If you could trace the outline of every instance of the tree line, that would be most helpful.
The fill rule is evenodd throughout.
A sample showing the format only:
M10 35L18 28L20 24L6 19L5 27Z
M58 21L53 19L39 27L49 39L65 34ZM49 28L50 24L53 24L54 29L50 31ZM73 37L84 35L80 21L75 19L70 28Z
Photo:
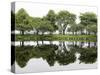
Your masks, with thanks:
M88 46L87 48L82 47L83 42L80 43L80 45L75 44L76 42L71 45L70 46L69 44L67 49L67 46L66 48L65 43L61 42L60 43L59 45L50 44L48 45L45 44L37 46L22 46L24 47L17 46L16 48L16 52L15 50L16 54L16 61L21 68L24 68L27 64L30 59L35 58L41 58L47 62L49 66L54 66L57 61L59 65L68 65L73 63L77 61L77 58L75 54L77 53L81 54L80 55L78 59L80 61L79 64L83 63L88 64L92 64L96 62L97 60L97 47L95 45L91 47L92 46ZM68 48L71 50L68 51Z
M47 14L41 18L42 17L33 17L28 14L25 9L22 8L16 13L11 12L11 21L12 19L11 23L14 24L15 21L15 29L20 31L20 34L24 35L25 33L25 31L33 31L36 33L33 33L38 35L41 32L43 35L45 32L49 32L49 34L53 34L54 32L59 31L59 34L65 35L68 33L66 32L71 32L71 34L76 35L92 35L92 34L96 35L97 33L97 15L95 13L91 12L89 12L81 13L79 17L80 21L79 23L76 23L77 16L73 13L70 12L66 10L59 11L58 13L54 13L56 12L53 10L49 10ZM15 16L15 20L14 18Z

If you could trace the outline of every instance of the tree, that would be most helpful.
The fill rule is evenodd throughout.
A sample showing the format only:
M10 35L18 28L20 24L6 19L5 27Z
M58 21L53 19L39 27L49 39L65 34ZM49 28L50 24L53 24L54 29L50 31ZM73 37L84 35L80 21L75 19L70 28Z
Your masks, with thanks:
M81 12L80 17L81 22L79 23L85 26L86 31L90 30L89 27L91 27L93 25L97 26L97 17L95 13L89 12L85 12L87 13L82 13ZM88 32L85 33L88 34Z
M91 64L96 62L97 58L97 49L94 47L90 47L92 48L81 48L82 51L80 53L80 58L79 56L80 63Z
M36 34L38 34L39 33L39 29L38 28L40 27L41 23L41 18L37 17L31 17L32 21L32 27L35 32L36 30Z
M49 32L47 31L52 32L54 31L54 29L50 22L45 20L43 22L42 20L39 27L38 25L38 29L41 33L42 31L42 35L44 32Z
M74 34L73 35L77 34L78 31L80 31L81 26L78 26L80 25L73 23L75 24L71 24L70 27L69 29L68 27L68 31L70 31Z
M48 21L50 21L52 25L55 25L56 17L56 15L54 11L53 10L49 10L49 11L45 17Z
M22 8L16 13L15 17L16 23L15 21L16 26L16 30L20 30L22 35L24 35L24 31L28 30L32 30L32 27L30 23L30 18L26 11Z
M80 24L77 25L78 30L82 36L82 34L85 34L83 33L84 29L84 25Z
M41 45L39 46L27 46L19 47L21 46L17 47L16 48L16 52L15 50L16 56L16 61L18 65L22 68L23 68L27 65L28 61L32 58L43 58L41 59L46 60L49 65L52 66L55 64L56 58L55 59L56 55L56 51L58 48L58 46L56 45Z
M97 33L97 26L95 25L90 25L92 26L87 26L87 30L89 33L90 35L92 33L96 35Z
M20 31L22 36L23 34L24 36L24 32L27 30L32 30L32 26L30 22L30 20L31 22L30 17L27 13L22 7L16 14L15 17L15 25L16 23L15 27L16 25L15 29ZM23 47L24 43L22 40L22 45ZM21 42L20 43L21 45Z
M43 17L43 20L48 20L53 27L55 29L53 31L57 30L58 28L56 24L56 15L54 11L53 10L49 10L46 16Z
M59 30L60 34L65 34L65 32L67 25L73 24L75 22L76 16L74 14L67 11L60 11L57 16L57 23Z
M42 34L45 32L49 32L47 31L51 32L55 30L54 29L50 22L51 21L45 20L41 18L35 17L37 18L33 18L32 23L33 21L32 26L37 32L38 35L38 32L42 32Z

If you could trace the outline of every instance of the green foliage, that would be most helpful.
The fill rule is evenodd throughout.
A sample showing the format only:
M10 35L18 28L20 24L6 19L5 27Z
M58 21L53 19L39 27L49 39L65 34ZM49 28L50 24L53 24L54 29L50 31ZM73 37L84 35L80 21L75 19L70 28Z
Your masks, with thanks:
M56 45L51 45L53 44L49 45L40 45L35 47L33 46L28 46L20 47L16 47L16 60L18 64L21 68L25 67L30 59L33 58L43 58L41 59L46 60L49 65L52 66L54 65L56 61L61 65L66 65L72 63L76 60L75 54L74 54L71 52L67 52L63 53L59 51L58 50L58 46ZM57 50L57 54L56 52Z
M22 68L26 66L29 60L33 58L38 58L36 59L41 58L44 60L46 60L49 65L50 66L54 66L55 62L58 62L60 66L61 65L67 65L75 62L76 61L76 57L75 53L79 53L80 55L78 59L79 61L80 59L80 63L91 64L96 62L97 58L97 48L95 47L91 47L89 46L85 48L82 47L77 45L78 44L73 44L69 46L69 45L67 46L70 51L68 50L67 49L64 42L60 41L62 42L59 43L64 45L55 45L51 44L47 45L45 44L34 46L26 46L20 47L22 46L17 46L15 47L16 51L16 61L18 65ZM80 46L82 43L81 41Z
M56 17L56 15L54 11L53 10L49 10L48 14L45 16L45 19L51 22L52 25L55 25Z
M47 32L48 31L52 32L54 30L53 26L49 23L51 22L44 20L46 21L41 21L40 26L38 26L38 30L42 32Z
M53 10L49 10L47 15L43 17L43 20L48 20L53 28L51 32L52 32L58 29L58 28L56 24L56 16L57 16Z
M61 52L61 50L57 55L57 59L59 64L62 65L67 65L71 63L74 63L76 61L76 57L75 54L70 51L65 52Z
M28 64L27 63L31 57L31 53L30 55L32 49L34 48L32 47L16 47L15 50L16 48L15 54L16 52L15 56L16 54L16 60L18 65L23 68L24 67Z
M61 34L65 34L65 30L68 24L70 25L71 24L75 23L76 15L74 15L74 14L67 11L60 11L57 16L57 25L58 23L59 32L61 32Z
M46 20L41 19L43 18L36 17L31 18L32 20L32 28L39 32L43 32L42 33L50 31L48 32L50 32L54 31L54 27L51 25L50 21Z
M96 14L89 12L85 12L87 13L82 13L80 16L81 24L86 25L84 26L90 25L97 24L97 18Z
M67 31L70 32L74 33L72 34L74 35L78 35L77 32L80 32L82 36L84 30L84 26L81 24L74 24L76 23L72 24L71 23L70 28L69 27Z
M87 31L90 32L94 33L95 35L97 32L97 26L95 25L90 25L92 26L87 26Z
M81 50L80 54L81 52L80 56L81 55L79 59L81 64L82 62L88 64L88 63L92 63L96 62L97 56L97 49L93 47L94 48L88 48L84 49L86 48L82 49Z
M76 33L79 29L78 25L77 24L73 24L69 27L71 28L68 28L68 32L69 31L73 32L73 35L75 31Z
M75 22L76 16L76 15L67 11L61 11L59 12L57 17L58 21L61 20L59 21L65 24L65 25L70 24Z
M50 60L47 59L50 59L50 55L54 52L55 55L55 50L56 50L59 48L55 45L41 45L43 46L39 45L41 46L35 46L37 47L31 46L26 46L20 47L16 47L16 61L18 65L22 68L26 66L28 61L32 58L41 58L42 56L42 59L47 60L48 63L49 64L52 66L53 62L50 61L52 61L52 59ZM53 56L52 55L52 57L53 57ZM51 62L51 63L50 63L50 62Z
M96 62L97 58L97 48L95 47L90 47L90 46L83 48L82 46L77 46L76 44L74 45L70 45L70 51L74 53L79 53L80 55L78 59L80 60L80 63L91 64ZM79 44L81 45L83 43Z
M22 41L20 40L25 41L31 41L44 40L48 40L46 41L50 40L54 40L55 42L55 40L60 41L97 41L97 39L95 35L79 35L81 36L77 35L16 35L16 41Z
M37 33L38 35L38 32L42 32L42 34L45 32L50 32L52 34L54 31L59 30L60 35L61 34L65 34L65 31L68 25L71 27L67 30L69 31L77 34L77 32L81 32L82 35L84 31L85 28L88 33L92 33L96 34L97 30L97 18L96 14L95 14L91 12L82 13L79 18L81 19L79 20L81 20L79 24L77 24L75 23L76 17L76 15L72 13L71 13L68 11L63 10L59 12L56 15L55 12L53 10L49 10L46 16L42 17L43 18L37 17L33 17L29 16L27 12L22 8L15 14L15 18L16 30L22 31L23 34L25 32L23 31L28 31L35 30ZM11 11L12 20L11 24L12 23L14 22L14 15ZM86 32L85 34L87 34Z
M32 58L41 58L44 60L46 60L49 65L52 66L57 62L60 64L58 65L67 65L76 61L76 57L75 54L76 52L80 53L80 58L79 56L80 63L93 63L96 61L97 57L97 51L95 47L90 48L90 47L85 48L79 47L76 45L74 45L70 46L70 51L67 51L67 49L63 41L71 41L73 42L78 41L85 42L83 41L91 42L89 41L96 42L97 40L96 36L97 30L97 18L96 14L90 12L82 13L80 16L80 23L78 24L76 24L76 15L65 10L58 12L57 14L52 10L49 11L46 16L39 18L41 17L33 17L29 16L27 12L22 8L16 13L11 12L11 23L13 26L14 20L16 25L16 30L17 30L21 31L21 34L16 34L16 41L19 41L24 43L24 41L35 41L37 42L37 46L16 46L16 61L18 65L22 68L26 66L28 61ZM46 42L46 40L51 42L56 40L61 42L59 46L50 44L51 45L47 45L43 43L44 39ZM71 27L67 31L68 33L68 31L73 32L74 35L62 35L65 34L65 31L68 25ZM26 34L22 35L25 31L36 31L37 34ZM61 34L53 34L52 33L58 29ZM85 29L86 29L87 32L91 34L89 34L87 35L82 35L83 34ZM50 32L51 34L47 34L43 35L38 34L40 32L43 34L46 32ZM38 44L38 41L41 41L42 39L42 45ZM81 34L77 34L77 32L81 32ZM92 35L91 33L93 33ZM59 47L61 48L58 48Z
M19 13L16 13L15 18L15 25L16 23L15 27L16 25L16 30L24 30L22 31L28 30L32 30L32 27L30 21L31 21L29 16L26 11L22 8L17 12Z
M80 24L84 25L84 27L90 35L91 32L95 34L97 33L97 18L96 14L95 14L91 12L87 12L80 15L80 20L81 20Z

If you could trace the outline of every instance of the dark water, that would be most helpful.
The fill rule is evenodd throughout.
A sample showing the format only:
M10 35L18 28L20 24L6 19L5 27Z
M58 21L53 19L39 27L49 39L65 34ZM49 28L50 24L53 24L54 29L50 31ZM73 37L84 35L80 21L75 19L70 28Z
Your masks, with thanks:
M95 42L74 42L64 41L66 42L60 41L28 41L23 43L25 44L22 47L22 43L18 42L16 42L16 60L15 64L16 68L16 72L20 73L29 72L48 71L61 70L80 69L93 68L94 68L98 67L96 66L97 62L96 63L97 59L97 43Z

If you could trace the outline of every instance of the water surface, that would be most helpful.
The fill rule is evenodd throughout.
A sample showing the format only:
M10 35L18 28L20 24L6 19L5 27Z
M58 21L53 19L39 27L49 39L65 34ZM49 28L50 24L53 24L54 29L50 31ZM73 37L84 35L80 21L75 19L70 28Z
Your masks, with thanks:
M16 63L15 61L16 71L17 73L34 72L49 71L53 71L58 70L56 71L63 70L67 70L78 69L97 68L97 43L95 42L85 42L73 41L73 42L68 41L62 42L64 41L24 41L24 46L21 46L22 42L19 42L19 41L15 43L16 49Z

